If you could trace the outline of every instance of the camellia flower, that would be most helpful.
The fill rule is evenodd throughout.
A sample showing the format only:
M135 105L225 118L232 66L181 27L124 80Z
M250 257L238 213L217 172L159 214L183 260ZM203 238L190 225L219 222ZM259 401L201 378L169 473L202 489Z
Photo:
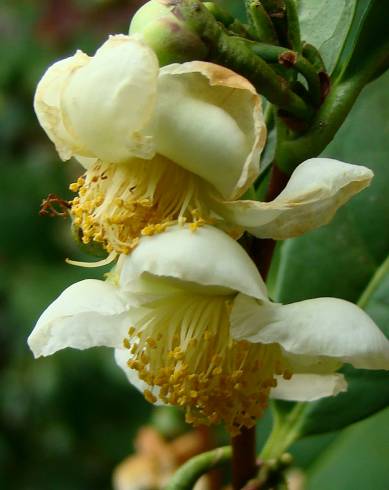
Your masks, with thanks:
M71 214L84 242L99 241L107 251L127 254L138 242L140 236L158 233L175 224L188 222L193 229L204 223L215 224L237 236L246 229L256 236L280 239L298 235L329 221L340 205L369 184L373 173L367 168L323 158L307 160L297 168L285 190L274 200L268 203L238 199L253 183L259 172L259 157L264 145L266 133L259 96L252 85L243 77L223 67L210 63L197 61L166 66L160 69L154 52L139 40L128 36L116 35L109 38L92 58L79 51L74 56L58 62L49 68L38 85L34 102L39 121L55 145L62 159L77 158L87 171L70 187L77 195L71 202Z
M35 356L46 356L66 347L83 349L95 346L108 346L116 349L116 359L134 385L141 389L149 402L176 405L185 408L187 421L196 424L224 423L233 435L243 427L251 427L261 415L270 395L283 399L310 400L336 394L347 389L343 375L335 372L345 361L358 368L389 369L389 342L370 318L355 305L335 298L319 298L286 305L274 304L268 298L265 285L254 264L241 246L225 233L215 228L205 225L193 233L186 227L172 226L165 233L143 238L130 255L122 255L107 281L85 280L70 286L47 308L38 321L28 341Z

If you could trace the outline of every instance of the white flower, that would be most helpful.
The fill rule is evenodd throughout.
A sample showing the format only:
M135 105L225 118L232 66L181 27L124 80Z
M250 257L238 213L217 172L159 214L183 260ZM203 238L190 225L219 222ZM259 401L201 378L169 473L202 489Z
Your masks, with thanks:
M38 85L35 97L35 109L40 122L64 160L74 156L87 168L86 174L70 187L79 195L72 201L71 214L84 242L94 241L101 242L108 252L128 253L137 243L140 236L157 233L178 222L207 223L222 227L236 237L246 230L259 237L282 239L298 235L328 222L343 203L370 183L372 172L367 168L324 158L307 160L297 168L286 188L276 199L268 203L253 201L236 201L253 183L259 172L259 158L265 142L266 131L263 120L260 98L251 84L243 77L221 66L199 61L169 65L160 69L153 51L140 41L129 36L117 35L109 38L92 58L79 51L74 56L58 62L49 68Z
M154 52L138 39L123 35L110 36L92 58L79 51L72 57L60 61L49 67L39 83L35 94L34 105L40 123L54 143L62 159L66 160L74 156L87 168L97 161L113 164L127 163L130 167L134 157L150 160L157 155L167 158L183 168L198 175L214 186L226 197L245 191L258 173L258 159L264 144L266 131L263 121L260 99L251 84L244 78L227 69L211 63L197 62L171 65L160 69Z
M389 369L389 342L370 318L353 304L335 298L320 298L284 306L269 302L265 286L253 262L240 245L219 229L205 226L193 233L186 228L176 226L159 235L142 238L137 248L128 256L121 256L109 282L89 280L72 285L43 313L28 340L35 357L49 355L66 347L83 349L95 346L108 346L116 349L116 360L125 371L130 381L143 391L149 402L178 405L185 408L188 422L209 424L223 421L231 433L237 433L242 426L251 427L263 411L271 390L274 396L285 399L310 400L335 394L346 389L346 381L336 371L345 361L361 369Z

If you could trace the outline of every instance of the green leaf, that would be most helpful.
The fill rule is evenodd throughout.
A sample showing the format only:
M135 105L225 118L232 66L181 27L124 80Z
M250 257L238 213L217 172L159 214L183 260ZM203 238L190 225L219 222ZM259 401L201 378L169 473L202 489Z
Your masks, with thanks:
M361 0L357 5L350 29L346 41L334 72L334 78L340 78L344 80L350 79L355 75L364 71L369 73L368 81L377 77L389 67L389 32L387 28L387 4L381 0Z
M343 72L347 66L350 60L364 22L372 4L376 0L360 0L356 5L353 14L350 26L342 48L339 54L336 65L332 74L332 78L335 79L339 77L339 74Z
M331 488L361 490L384 490L388 489L389 471L387 460L389 433L389 408L373 417L348 429L338 436L332 444L323 452L321 456L311 468L308 473L307 490L327 490ZM329 486L329 482L337 483Z
M335 65L350 28L357 2L356 0L299 0L298 5L301 34L302 40L314 45L321 53L328 71L331 72Z
M351 162L365 164L374 170L375 176L371 187L356 197L338 213L332 223L302 237L287 241L279 251L277 276L272 270L273 282L270 293L275 300L287 303L320 296L333 296L356 302L362 297L365 309L382 329L389 335L389 275L385 261L389 251L389 202L387 198L387 183L389 179L389 152L386 139L389 129L389 122L385 112L389 102L387 87L389 75L386 75L366 89L333 142L325 151L325 155ZM344 371L349 383L349 390L343 394L306 405L295 424L295 438L339 429L368 416L387 406L389 402L389 392L385 388L389 380L389 373L378 371L364 371L346 367ZM282 404L283 418L279 420L282 425L293 408L300 406L295 404ZM374 288L369 287L370 301L362 294L375 276Z

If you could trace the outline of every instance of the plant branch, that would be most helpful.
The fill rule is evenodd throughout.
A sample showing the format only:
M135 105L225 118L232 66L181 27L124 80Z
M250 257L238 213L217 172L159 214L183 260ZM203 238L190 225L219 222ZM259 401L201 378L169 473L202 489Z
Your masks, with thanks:
M251 428L243 428L238 436L232 437L232 447L233 451L232 464L232 482L234 490L240 490L245 485L247 481L254 477L257 471L256 456L256 428L255 426Z
M294 0L285 0L286 11L287 19L287 34L290 47L295 51L300 52L302 51L302 47L300 35L300 28L297 10L296 5Z
M247 16L254 31L257 39L262 42L272 44L278 44L278 40L277 35L270 17L264 8L259 0L245 0Z
M226 27L228 31L230 31L238 35L249 38L252 37L249 31L247 26L242 24L241 22L234 17L226 10L213 2L203 2L203 6L212 14L215 19Z
M316 106L320 105L322 96L321 83L319 75L312 64L299 53L283 47L270 45L262 43L258 43L246 41L247 44L254 53L266 61L278 63L288 68L292 68L303 75L307 82L312 102Z
M338 81L334 84L328 94L311 123L309 130L300 136L287 137L278 139L275 158L279 166L284 172L288 174L292 173L296 166L306 159L318 156L331 141L349 113L361 91L371 79L376 72L377 68L382 68L387 58L387 48L384 46L381 51L377 53L361 71L352 73L350 77L346 71L345 78Z
M226 446L206 452L194 457L181 466L176 472L164 490L192 490L199 477L213 469L214 469L230 460L231 458L232 451L230 446Z
M208 60L223 65L244 76L253 83L259 93L263 95L272 103L281 109L300 119L307 120L312 118L314 111L303 99L291 90L287 81L278 75L267 63L257 56L248 48L244 39L228 35L223 27L216 21L211 13L197 0L158 0L163 4L171 8L172 13L185 22L189 28L197 34L209 48Z
M304 42L303 44L302 53L305 58L314 66L317 72L326 72L326 70L324 62L319 51L312 45L308 43Z

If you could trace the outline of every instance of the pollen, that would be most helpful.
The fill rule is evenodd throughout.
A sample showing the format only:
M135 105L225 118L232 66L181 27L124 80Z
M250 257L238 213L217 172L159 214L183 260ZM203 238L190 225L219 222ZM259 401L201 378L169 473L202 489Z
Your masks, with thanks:
M146 389L144 392L145 399L151 403L155 403L157 400L157 399L151 392L151 391Z
M70 212L75 226L79 229L82 242L88 244L94 241L100 243L109 253L113 251L122 254L129 254L137 244L141 236L150 236L164 232L169 226L177 224L188 227L194 232L206 223L212 223L203 195L206 185L200 178L159 155L151 161L137 159L121 164L107 164L98 162L88 169L84 175L70 185L70 190L78 194L70 203L71 207Z
M143 325L141 332L135 325L125 345L131 342L129 367L137 371L139 379L145 382L148 386L144 393L147 400L153 404L158 400L165 404L174 405L184 408L187 422L196 425L207 425L224 423L232 435L238 435L243 427L252 427L266 408L271 389L277 385L277 374L289 380L292 374L282 355L280 347L276 344L255 344L244 341L235 341L230 336L229 318L230 304L228 297L191 294L183 292L163 301L144 306L145 318L139 322Z

